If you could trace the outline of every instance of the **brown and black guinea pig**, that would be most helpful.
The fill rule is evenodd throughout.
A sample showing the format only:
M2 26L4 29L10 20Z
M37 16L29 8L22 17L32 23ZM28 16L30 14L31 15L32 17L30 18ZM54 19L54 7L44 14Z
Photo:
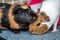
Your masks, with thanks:
M4 9L4 11L1 12L3 13L2 22L1 22L2 27L5 27L11 30L16 33L16 32L19 32L21 29L28 29L29 24L30 24L33 22L37 19L37 17L35 13L31 8L30 6L28 6L27 4L20 5L20 4L14 4L9 6L9 7L7 6L6 9ZM7 8L8 7L8 9ZM7 10L6 10L7 9Z

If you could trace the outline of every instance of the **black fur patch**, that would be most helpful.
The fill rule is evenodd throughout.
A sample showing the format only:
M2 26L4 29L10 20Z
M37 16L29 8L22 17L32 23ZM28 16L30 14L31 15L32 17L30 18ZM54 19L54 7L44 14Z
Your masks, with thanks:
M25 27L30 26L28 25L33 22L37 19L37 15L36 17L35 12L33 12L33 11L30 7L29 5L28 9L24 9L20 7L22 6L18 5L13 9L13 15L16 17L14 19L16 22L17 23L22 27ZM32 18L35 17L35 19ZM31 17L31 18L30 19L30 17Z

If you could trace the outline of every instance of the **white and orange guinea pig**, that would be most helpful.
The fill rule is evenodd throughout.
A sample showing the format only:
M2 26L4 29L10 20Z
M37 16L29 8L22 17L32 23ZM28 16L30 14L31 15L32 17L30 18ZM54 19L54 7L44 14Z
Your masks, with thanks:
M35 28L35 32L33 28L31 29L34 31L29 30L33 33L31 34L40 34L44 33L49 30L52 26L53 25L54 25L53 28L52 32L56 32L57 30L57 24L59 17L59 0L44 0L42 3L42 5L40 11L41 12L45 12L48 17L49 15L50 21L49 22L45 22L45 21L40 24L40 29L37 33L37 30ZM48 28L45 30L44 29L44 28ZM42 31L43 29L44 31ZM35 10L34 9L34 11L35 11ZM39 13L39 15L40 15L40 14ZM44 26L46 27L43 27Z

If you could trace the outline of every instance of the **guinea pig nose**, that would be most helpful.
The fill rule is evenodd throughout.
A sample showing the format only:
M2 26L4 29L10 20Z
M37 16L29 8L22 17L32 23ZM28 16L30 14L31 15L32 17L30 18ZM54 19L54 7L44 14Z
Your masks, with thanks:
M38 23L37 26L40 26L40 23Z
M50 20L51 19L47 19L48 23Z
M51 18L47 17L44 19L49 22L51 20L49 19Z

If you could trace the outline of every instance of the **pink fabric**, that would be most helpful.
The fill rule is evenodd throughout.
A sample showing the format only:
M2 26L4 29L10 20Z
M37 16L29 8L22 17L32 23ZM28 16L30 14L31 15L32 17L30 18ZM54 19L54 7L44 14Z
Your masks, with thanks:
M38 3L42 3L42 0L31 0L31 3L30 1L29 5L33 5ZM59 17L58 24L59 26L60 24L60 19Z
M41 0L31 0L30 4L28 5L38 4L36 3L41 3L43 1Z
M59 17L58 24L59 26L60 24L60 19Z

